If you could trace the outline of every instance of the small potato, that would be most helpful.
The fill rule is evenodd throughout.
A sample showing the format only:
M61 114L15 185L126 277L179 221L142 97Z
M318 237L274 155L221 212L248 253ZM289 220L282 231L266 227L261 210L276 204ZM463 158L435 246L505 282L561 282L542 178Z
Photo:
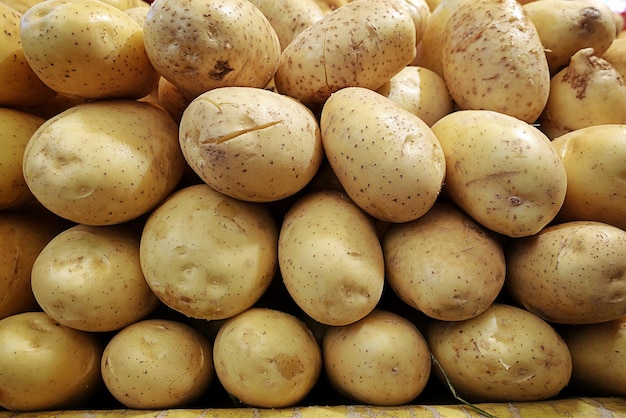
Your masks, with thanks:
M564 203L557 217L560 221L583 220L594 220L610 224L626 230L626 173L625 169L626 155L626 125L612 124L593 126L576 130L556 138L552 142L564 163L567 174L567 190Z
M447 168L445 190L452 200L480 224L498 233L513 237L532 235L538 232L555 218L564 201L567 183L566 173L563 162L547 137L537 128L509 115L487 110L465 110L451 113L438 121L432 128L443 149Z
M445 383L443 372L460 397L471 402L510 402L547 400L556 396L568 384L572 371L572 359L567 346L561 337L549 323L523 309L495 302L485 311L476 317L463 321L432 321L425 330L425 335L431 351L437 362L433 370L438 379Z
M572 357L573 367L570 385L588 395L607 396L626 396L626 362L624 362L624 354L626 350L626 316L610 321L596 324L576 325L564 327L560 332L568 346Z
M282 408L295 405L307 395L316 383L321 373L322 365L321 350L311 331L296 317L284 312L265 308L252 308L226 321L220 328L214 342L214 361L217 377L228 393L246 405L264 408Z
M351 399L368 404L392 406L406 404L414 399L422 393L430 377L431 365L430 351L422 334L408 319L392 312L376 309L364 318L352 324L329 328L323 336L323 362L325 371L330 383L337 391Z
M451 95L460 109L482 109L495 111L509 115L532 124L538 118L546 104L550 90L550 74L545 52L536 29L524 12L523 7L515 0L462 0L457 5L447 22L445 33L440 46L441 50L443 76Z
M346 87L334 93L325 103L321 113L320 124L326 157L349 197L361 208L376 219L391 222L404 222L417 219L429 210L435 202L441 190L446 170L445 156L437 138L426 123L418 117L377 92L361 87Z
M203 396L210 387L214 379L212 347L211 342L198 331L190 326L176 321L161 319L146 319L125 327L113 336L104 349L101 361L101 372L104 383L109 392L121 403L128 408L139 409L160 409L186 406Z
M428 213L416 220L410 222L390 225L385 232L382 242L386 268L386 278L390 287L403 301L432 318L453 321L469 319L481 313L491 305L499 294L504 283L506 270L503 248L486 230L455 206L438 202Z
M587 324L614 320L626 315L626 247L626 231L611 225L592 221L571 221L547 227L534 236L513 240L507 247L505 258L507 262L507 275L505 289L510 296L525 308L551 323L574 324Z
M622 79L626 80L626 38L622 37L614 40L609 47L603 54L599 54L600 57L608 62L622 77Z
M156 87L159 75L152 65L146 52L142 28L135 20L118 8L99 0L74 1L70 0L48 0L37 4L24 13L20 26L20 35L25 57L35 73L47 86L60 93L89 99L112 98L138 99L146 95Z
M295 98L312 107L321 105L333 92L348 86L358 86L371 89L380 87L415 58L416 29L408 9L394 0L356 0L336 9L300 33L285 49L281 55L274 81L278 92Z
M99 337L95 334L77 330L61 325L43 312L27 312L10 316L0 320L0 407L13 411L41 411L60 410L87 406L87 402L96 394L101 385L100 361L103 348Z
M87 102L73 107L49 119L40 126L30 139L24 152L23 168L24 178L34 196L47 208L54 213L76 223L101 226L121 223L135 219L152 209L176 187L186 166L178 141L178 126L164 109L149 103L127 100L112 100Z
M140 262L147 281L158 298L171 308L189 317L213 320L229 318L247 309L257 301L268 287L277 268L277 251L278 229L267 208L256 203L240 201L222 194L204 184L197 184L178 190L152 212L145 224L140 245Z
M289 210L285 216L280 230L278 244L278 257L281 275L289 294L299 307L314 320L327 325L345 325L363 318L373 310L381 298L384 284L384 263L382 250L372 219L341 193L329 190L309 193L300 198Z
M263 88L270 82L276 70L280 56L280 43L276 32L262 12L251 1L227 0L216 0L208 2L196 0L155 0L151 6L143 26L144 32L145 48L153 64L161 75L183 91L188 100L192 100L199 95L214 88L229 86L241 86Z
M289 97L267 90L249 87L224 87L211 90L200 95L189 104L184 111L180 123L180 146L188 164L207 184L224 194L244 201L267 202L280 200L295 194L307 185L318 169L324 156L319 125L313 113L303 105Z

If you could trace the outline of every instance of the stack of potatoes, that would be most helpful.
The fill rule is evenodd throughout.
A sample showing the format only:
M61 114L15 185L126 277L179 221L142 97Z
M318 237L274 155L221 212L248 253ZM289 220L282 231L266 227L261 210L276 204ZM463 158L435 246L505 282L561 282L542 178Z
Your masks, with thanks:
M458 400L471 403L545 401L566 393L581 396L626 396L626 47L622 17L600 0L288 0L156 0L150 4L137 0L5 0L0 3L0 383L0 407L12 411L34 411L107 406L136 409L160 409L219 405L282 408L322 402L391 406L430 402L429 393L451 391Z

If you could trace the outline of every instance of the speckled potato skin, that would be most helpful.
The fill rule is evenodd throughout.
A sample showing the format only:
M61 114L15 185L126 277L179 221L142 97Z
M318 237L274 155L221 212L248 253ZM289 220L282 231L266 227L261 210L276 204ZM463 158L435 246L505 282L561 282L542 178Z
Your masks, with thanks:
M102 226L121 223L135 219L152 209L176 187L185 169L185 163L178 141L178 127L166 111L153 104L128 100L110 100L89 102L75 106L49 119L40 126L29 141L24 152L23 169L24 179L35 197L49 210L62 217L77 223Z
M469 319L481 313L491 305L499 294L505 280L506 266L502 246L488 231L455 206L444 203L437 203L425 215L411 222L390 225L386 230L382 240L386 269L386 279L388 284L403 301L432 318L441 320L454 321Z
M525 308L546 320L554 323L573 324L588 324L613 320L626 315L626 261L624 257L626 253L626 231L611 225L592 221L572 221L551 226L544 229L535 236L516 240L509 245L506 253L507 271L506 291Z
M55 320L64 325L80 330L94 332L104 332L118 330L145 317L157 307L158 300L149 287L142 272L139 257L139 233L131 227L125 225L101 227L81 225L76 225L60 233L50 240L34 261L31 274L32 291L40 307Z
M626 125L620 124L609 125L598 125L579 129L554 139L552 142L564 163L567 174L567 189L565 200L557 217L560 221L583 220L593 220L607 223L626 230L626 173L623 168L626 160Z
M170 307L190 317L212 320L229 318L251 307L262 295L272 279L277 268L277 251L278 229L268 209L256 203L240 201L222 194L205 184L197 184L182 189L176 192L152 212L145 224L141 240L140 253L141 265L148 283L159 299Z
M296 405L310 392L320 376L322 367L322 357L320 348L311 331L297 317L285 312L264 308L252 308L226 321L220 328L215 339L213 353L216 373L225 390L245 405L266 408L282 408Z
M562 338L549 323L524 309L495 302L482 314L464 321L433 321L427 327L424 334L433 355L447 376L451 385L462 398L470 402L498 402L539 401L554 398L568 383L572 370L572 360L569 350ZM436 377L444 383L441 371L436 363L433 368Z
M262 12L250 1L230 0L219 0L207 2L195 0L155 0L151 6L143 26L146 50L153 64L162 76L181 89L190 100L213 88L229 86L241 86L263 88L270 82L276 70L280 56L280 43L276 32Z
M393 1L385 0L357 0L349 3L335 10L300 33L282 52L274 80L277 91L297 99L310 106L320 105L334 92L344 87L353 86L376 89L415 58L416 33L415 26L407 8Z
M441 190L446 170L445 156L437 138L426 123L414 114L402 108L391 100L376 92L362 87L347 87L333 94L325 103L321 113L320 124L326 157L349 197L366 212L379 220L391 222L405 222L419 218L429 210L435 202Z
M524 12L523 7L515 0L462 0L451 14L447 23L441 46L441 60L443 76L451 94L460 109L484 109L496 111L515 117L532 124L541 113L548 99L550 83L550 74L545 52L536 29Z
M286 198L295 194L307 185L319 168L324 155L319 125L316 118L308 108L289 97L267 90L249 87L225 87L211 90L200 95L187 106L180 121L180 143L183 154L191 168L210 186L227 195L244 201L269 202Z
M140 409L161 409L185 406L196 400L208 390L214 380L214 373L211 342L197 330L181 322L163 319L147 319L132 324L115 334L105 347L101 361L102 378L109 392L127 408Z
M20 26L20 37L26 59L33 70L42 81L52 89L63 94L91 99L112 98L138 99L150 93L157 85L159 75L152 65L145 50L142 27L132 18L116 7L99 0L89 0L77 2L69 0L52 0L38 3L23 14Z
M80 331L61 325L42 311L17 314L0 320L0 385L3 389L0 393L0 407L14 411L38 411L71 409L85 405L100 387L100 360L103 349L100 338L97 334Z
M463 110L445 116L431 127L445 153L447 171L446 175L445 192L451 199L480 224L498 233L513 237L528 236L538 232L555 218L564 201L567 183L566 172L562 161L548 138L537 128L509 115L487 110Z
M279 235L278 252L280 271L287 290L299 307L315 320L327 325L345 325L363 318L374 309L381 297L384 284L384 264L382 250L372 219L338 191L322 191L306 194L291 207L284 218Z
M352 324L329 328L323 337L323 362L326 374L332 386L344 396L366 404L395 406L408 403L420 395L430 378L431 364L430 351L422 334L410 320L392 312L376 309L366 317Z

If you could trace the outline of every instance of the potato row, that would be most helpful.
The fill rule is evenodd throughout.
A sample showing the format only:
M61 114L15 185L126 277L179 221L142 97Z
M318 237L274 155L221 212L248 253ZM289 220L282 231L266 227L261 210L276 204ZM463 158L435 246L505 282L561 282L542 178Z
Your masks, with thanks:
M139 1L87 0L1 1L0 84L0 393L0 407L14 412L103 407L158 409L218 405L278 408L333 402L389 406L428 402L433 394L471 403L549 400L564 394L626 397L626 100L623 20L603 2L594 0L440 0L291 0Z

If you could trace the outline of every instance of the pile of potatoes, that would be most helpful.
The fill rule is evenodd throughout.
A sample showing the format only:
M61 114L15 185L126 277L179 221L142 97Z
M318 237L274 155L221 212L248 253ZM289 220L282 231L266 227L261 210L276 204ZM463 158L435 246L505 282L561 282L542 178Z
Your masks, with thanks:
M356 403L388 406L431 402L431 394L452 391L467 402L542 401L566 394L581 396L626 396L626 44L621 16L600 0L273 0L45 0L3 0L0 4L0 338L0 407L14 412L96 407L150 409L223 405L280 408L313 403Z

